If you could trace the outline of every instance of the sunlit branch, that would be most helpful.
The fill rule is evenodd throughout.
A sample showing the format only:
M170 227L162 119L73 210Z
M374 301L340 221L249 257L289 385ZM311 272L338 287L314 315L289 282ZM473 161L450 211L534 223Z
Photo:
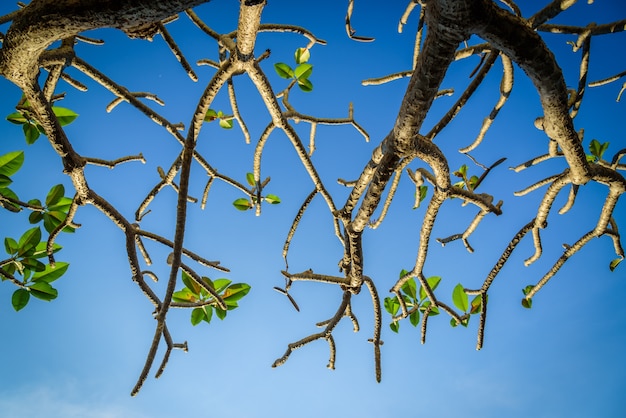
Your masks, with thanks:
M346 32L349 38L353 40L364 42L370 42L374 41L374 38L369 37L357 36L355 35L356 31L351 24L351 19L353 11L354 4L354 0L349 0L346 15L345 22Z
M330 350L330 355L328 367L332 369L334 368L335 350L334 340L332 338L332 331L345 314L351 298L351 293L344 290L342 301L334 316L327 322L325 328L321 332L311 335L293 343L288 344L287 350L283 356L275 360L271 367L277 367L284 364L286 362L293 351L319 339L325 339L328 341Z
M121 164L128 162L135 161L139 161L145 164L146 162L144 157L142 153L134 156L129 156L123 157L113 160L106 160L95 158L85 157L85 161L89 164L98 166L107 167L111 169Z
M487 131L490 127L501 109L509 98L513 85L514 75L513 67L510 59L505 54L500 54L503 66L503 76L500 85L500 96L498 101L487 118L484 119L478 136L472 144L459 150L461 153L467 153L475 149L482 141Z
M288 269L288 264L287 257L290 245L293 237L305 211L312 200L317 193L317 189L313 189L313 191L308 195L299 209L293 221L292 222L286 238L283 247L282 255L285 262L286 270Z

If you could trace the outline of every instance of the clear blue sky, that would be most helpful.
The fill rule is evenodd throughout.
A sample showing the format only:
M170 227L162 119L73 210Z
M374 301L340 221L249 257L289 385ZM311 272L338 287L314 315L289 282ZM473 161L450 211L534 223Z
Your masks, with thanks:
M56 283L60 296L50 304L34 299L19 313L11 307L12 284L4 281L0 287L0 416L9 418L60 417L92 418L201 416L214 417L428 416L449 417L619 417L625 409L626 353L626 265L611 273L607 265L614 257L609 237L598 238L572 259L538 295L531 310L521 308L522 287L536 282L560 255L562 242L571 243L594 226L606 192L603 186L582 187L576 207L566 216L551 215L543 235L545 256L527 269L522 263L533 251L529 237L522 243L491 289L484 349L475 351L476 319L466 328L451 328L445 315L430 319L426 346L419 343L419 332L404 320L398 335L391 332L385 315L382 352L383 381L375 383L371 343L372 318L370 298L365 292L353 301L362 330L355 334L346 320L336 328L337 370L327 370L328 345L322 340L294 352L286 364L273 370L270 364L284 353L287 344L317 331L314 324L332 316L342 296L337 288L320 284L295 284L292 291L302 310L298 313L271 287L283 285L281 248L292 218L312 186L285 136L276 131L265 151L263 173L272 177L268 192L281 196L283 204L265 207L261 218L234 210L230 202L241 196L225 184L214 183L205 212L191 206L187 247L232 269L228 276L210 270L210 277L250 283L253 290L225 320L191 327L188 311L170 312L169 327L176 341L188 340L190 352L173 351L167 370L158 381L150 376L137 398L128 396L142 367L154 331L153 308L130 279L122 233L93 207L81 208L75 220L83 225L74 235L62 235L59 259L70 262L70 271ZM347 192L334 178L354 179L370 158L371 151L391 127L408 79L381 86L361 87L361 80L410 69L417 14L412 15L402 35L396 30L405 2L357 1L352 22L359 35L376 37L376 42L365 44L349 40L344 31L345 2L325 1L295 7L293 2L271 1L264 11L263 22L303 25L329 44L312 48L314 92L292 91L290 101L300 112L322 117L345 117L350 100L355 104L355 118L372 136L369 144L351 127L319 127L314 161L339 206ZM480 186L504 201L504 216L487 218L470 240L477 252L469 255L459 242L432 248L426 274L443 276L442 295L460 282L469 287L479 285L512 235L532 218L544 189L519 199L511 193L562 169L562 164L548 164L517 174L507 169L545 151L547 138L531 124L540 113L537 95L523 73L516 68L514 93L482 145L473 155L486 165L504 156L509 159ZM142 198L158 180L156 166L167 168L180 148L167 133L124 103L108 115L104 108L113 96L75 70L68 71L90 88L83 94L61 81L59 89L68 93L62 105L81 114L66 130L79 154L107 159L143 152L148 163L129 163L114 169L88 167L88 183L130 218ZM132 91L151 91L167 102L161 112L173 122L187 122L214 69L197 66L198 83L189 80L160 36L150 43L129 39L110 29L89 34L106 40L105 46L77 45L78 55ZM376 281L383 298L402 268L412 268L423 209L412 211L413 185L405 177L385 224L365 233L366 273ZM0 120L0 154L25 148L27 159L12 188L23 198L43 197L53 184L71 184L45 137L27 148L19 127ZM317 197L293 241L289 271L313 270L334 275L341 252L324 202ZM609 155L626 146L623 127L626 102L615 102L622 80L607 86L588 89L576 126L585 128L585 145L593 138L610 143ZM437 143L449 153L450 166L473 165L455 149L471 143L498 96L499 66L454 122L440 136ZM254 146L245 144L237 126L230 132L208 125L203 128L198 148L217 169L243 182L251 169ZM593 39L589 81L601 79L625 70L625 33ZM277 92L287 84L271 69L274 62L292 63L293 50L307 44L298 34L261 34L256 52L271 48L273 54L263 64ZM183 16L167 26L191 63L202 58L217 59L217 47ZM603 23L626 18L626 6L619 0L588 5L582 0L557 21L570 24ZM270 120L246 78L235 79L241 110L255 140ZM238 1L221 0L198 7L197 12L215 31L235 29ZM165 189L141 226L171 236L176 194ZM449 201L433 236L440 237L463 231L475 211ZM574 38L561 35L547 37L565 71L568 86L577 85L578 57L565 42ZM474 57L455 65L441 87L457 87L457 95L440 99L433 110L437 115L453 103L478 59ZM0 214L1 236L18 237L28 226L27 215ZM0 79L0 117L12 112L21 94L15 86ZM150 251L162 281L155 289L163 293L167 269L162 261L167 253L153 246ZM196 165L191 194L200 196L206 180ZM620 201L615 220L625 229L625 203ZM226 95L221 93L214 107L229 112ZM0 15L13 10L13 1L0 4ZM296 126L303 138L308 138L308 124ZM541 7L535 1L524 15Z

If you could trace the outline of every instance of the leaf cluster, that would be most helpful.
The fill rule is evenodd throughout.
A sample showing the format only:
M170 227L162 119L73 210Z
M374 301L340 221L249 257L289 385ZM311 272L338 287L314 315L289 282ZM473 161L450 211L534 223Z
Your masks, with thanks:
M24 101L22 105L17 108L18 111L10 114L5 118L10 122L17 125L21 125L23 130L26 142L29 145L35 143L41 134L45 134L43 127L39 123L34 116L30 105L28 101ZM61 126L65 126L70 124L77 118L78 114L71 110L63 107L53 106L52 110Z
M408 310L410 323L415 327L420 323L420 312L423 313L428 309L431 316L437 315L441 312L437 306L431 306L432 302L429 299L423 286L419 285L419 290L416 280L412 277L404 283L401 289L400 294ZM480 295L473 298L471 302L464 288L461 284L457 284L453 290L452 299L455 306L465 314L462 318L461 325L467 326L469 322L469 315L477 314L482 311L482 301ZM398 296L384 298L384 304L385 310L395 318L399 312L400 306L400 302ZM437 276L431 276L426 281L433 292L439 285L441 281L441 277ZM398 320L394 319L390 324L391 330L398 333L400 324ZM454 317L450 322L454 328L459 324ZM400 278L406 276L409 272L403 269L400 273Z
M309 92L313 90L313 85L309 79L313 70L313 66L307 62L310 58L310 51L306 48L299 48L295 50L294 59L297 67L293 68L286 63L278 63L274 64L275 71L281 78L294 80L300 89L305 92Z
M248 172L246 175L246 180L248 184L252 187L251 198L238 198L233 202L233 206L237 209L241 211L245 211L251 209L256 206L259 202L259 197L257 196L257 192L260 185L255 179L253 173ZM273 204L281 204L281 199L276 195L272 194L268 194L264 196L260 196L260 199L268 203Z
M172 301L182 303L191 303L199 305L191 311L191 322L194 326L203 321L210 323L214 313L221 320L226 317L227 311L232 310L238 307L238 301L244 297L251 289L250 285L243 283L233 283L229 280L224 278L217 279L213 281L207 277L201 277L201 280L204 285L215 291L221 298L224 302L227 308L226 310L219 307L217 299L202 285L196 281L187 273L183 270L182 275L182 281L185 286L180 290L173 292Z

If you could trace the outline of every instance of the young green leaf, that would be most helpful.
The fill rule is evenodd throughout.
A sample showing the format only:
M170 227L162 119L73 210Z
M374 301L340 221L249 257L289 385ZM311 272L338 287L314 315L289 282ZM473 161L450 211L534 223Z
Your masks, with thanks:
M305 92L309 92L312 91L313 87L312 83L307 79L298 79L297 82L300 89Z
M526 295L534 288L534 285L528 285L523 289L522 290L523 294Z
M470 314L474 314L481 313L482 311L482 300L481 295L476 295L472 300L470 306Z
M272 204L277 204L281 203L281 201L279 197L275 195L272 194L268 194L268 195L264 197L264 200L269 203Z
M242 198L238 198L240 199L236 199L233 203L233 207L234 205L236 209L243 211L245 211L252 208L252 205L248 199Z
M275 70L280 77L286 79L290 79L294 77L294 73L290 66L286 64L282 63L275 63L274 66Z
M11 176L17 172L23 164L24 160L24 151L14 151L0 156L0 174L7 176Z
M590 144L589 147L591 153L597 160L601 160L604 153L608 148L609 144L608 142L602 143L601 143L595 139L593 139Z
M205 115L204 120L206 122L210 122L218 118L217 113L216 111L212 109L208 109Z
M71 110L66 108L54 106L53 105L52 109L58 121L61 126L65 126L73 122L77 118L78 114Z
M233 120L231 119L220 119L219 124L220 127L224 129L232 129L233 125Z
M397 313L400 307L399 301L396 295L392 298L387 296L384 300L384 304L385 310L393 316L395 316Z
M296 64L302 64L307 62L310 58L310 53L309 49L305 48L297 48L295 52L294 56Z
M610 262L610 271L614 271L617 266L623 261L623 257L615 259Z
M40 136L40 133L36 126L30 123L26 123L22 125L22 127L25 137L26 143L29 145L33 145Z
M453 290L452 297L454 305L463 312L467 312L469 305L468 297L463 287L460 283L455 286Z
M256 186L256 181L254 177L254 175L255 174L247 172L249 173L246 173L246 179L247 183L251 186Z
M19 288L13 293L12 298L12 305L16 312L24 308L28 304L30 297L30 293L27 289Z
M409 319L411 324L415 327L419 324L420 318L419 310L416 310L410 314Z
M428 187L423 185L419 187L419 194L420 192L419 202L422 202L425 198L427 193Z
M465 179L467 175L467 167L464 163L458 170L453 173L454 176L459 177Z
M304 64L300 64L295 68L294 73L295 78L299 81L308 79L312 73L313 69L313 65L306 63L302 63Z
M400 325L399 322L391 322L390 325L391 330L396 333L398 333Z
M523 299L522 299L521 303L524 308L530 309L532 306L532 298L525 298Z

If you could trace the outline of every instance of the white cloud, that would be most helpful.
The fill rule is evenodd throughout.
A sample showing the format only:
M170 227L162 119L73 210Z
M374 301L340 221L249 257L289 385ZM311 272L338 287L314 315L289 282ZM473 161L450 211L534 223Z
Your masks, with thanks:
M2 417L7 418L123 418L131 417L138 418L147 418L148 416L127 405L120 405L126 402L120 399L119 402L104 399L96 394L87 398L76 395L77 391L75 384L64 382L58 382L58 384L50 385L42 385L32 388L23 388L8 391L4 390L0 392L0 409Z

